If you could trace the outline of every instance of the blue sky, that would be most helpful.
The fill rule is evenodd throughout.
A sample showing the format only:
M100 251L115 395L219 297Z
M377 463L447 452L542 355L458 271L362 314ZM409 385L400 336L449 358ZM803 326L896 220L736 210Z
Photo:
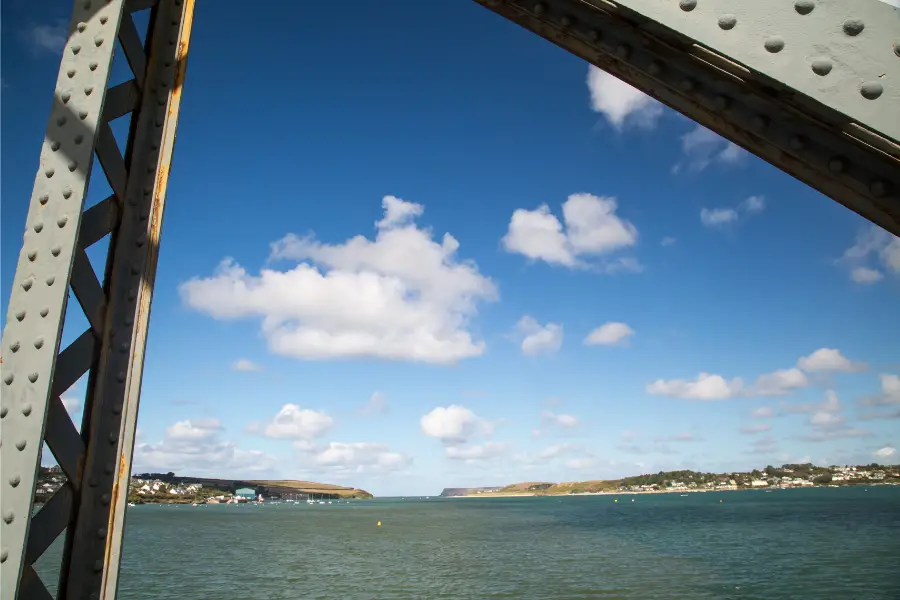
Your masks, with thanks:
M897 461L900 441L900 310L900 242L846 209L623 84L469 1L438 7L406 1L358 5L337 15L323 5L286 6L263 26L248 26L245 6L232 2L198 4L167 209L144 376L135 470L172 470L184 474L308 479L361 486L381 495L436 494L445 486L493 485L525 480L597 479L675 468L728 470L803 460L825 463ZM7 1L2 18L2 308L5 313L71 3ZM70 303L65 342L87 327L76 302ZM79 419L84 380L64 395L74 417ZM110 192L97 168L88 199L94 203ZM102 272L103 247L91 250L96 271ZM128 71L121 60L112 79L124 80ZM126 126L114 124L121 143Z

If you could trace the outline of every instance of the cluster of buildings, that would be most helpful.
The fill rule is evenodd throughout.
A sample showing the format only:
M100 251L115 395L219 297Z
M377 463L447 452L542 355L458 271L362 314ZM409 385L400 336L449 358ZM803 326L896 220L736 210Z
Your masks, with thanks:
M130 490L135 493L141 496L151 496L163 494L180 496L195 495L202 487L200 484L194 483L183 485L175 484L171 484L158 480L146 480L138 478L132 478L130 481Z

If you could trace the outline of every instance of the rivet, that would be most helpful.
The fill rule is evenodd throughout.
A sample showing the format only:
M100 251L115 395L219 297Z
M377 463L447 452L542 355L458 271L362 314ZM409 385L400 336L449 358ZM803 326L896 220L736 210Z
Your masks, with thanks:
M893 44L893 51L896 56L900 57L900 41L895 41Z
M102 539L106 537L107 531L105 528L101 528L97 530L97 537Z
M535 4L533 10L534 14L538 15L539 16L543 15L546 10L546 6L544 3L538 2L540 3Z
M22 406L21 411L24 416L30 416L31 412L32 412L32 408L31 404L27 403Z
M560 22L563 28L568 28L573 24L573 20L571 16L567 15L563 15L565 16L561 17Z
M108 474L112 474L115 470L113 464L111 463L107 463L104 469L107 475Z
M83 141L83 135L82 135L79 134L74 137L74 142L76 145L80 145Z
M69 199L73 193L71 187L67 187L63 190L62 194L65 199Z
M37 349L41 349L44 344L44 340L42 337L38 337L33 343L34 347Z
M77 72L73 69L71 69L67 71L67 75L69 78L73 78L76 73Z
M19 451L23 451L27 445L27 441L25 440L21 440L16 443L16 447Z
M84 31L86 28L86 23L84 22L79 22L77 25L77 30L80 32L84 32Z
M771 53L776 53L781 51L784 47L784 42L782 38L776 36L768 39L764 42L764 46L767 51Z
M630 56L631 52L631 48L626 44L619 44L616 49L616 53L618 57L622 59L626 59Z
M42 222L38 222L33 225L33 228L36 233L40 233L43 229L43 224Z
M71 45L71 50L73 54L73 55L77 55L80 51L81 50L81 46L79 45L73 45L72 47Z
M797 0L794 5L796 12L802 15L806 15L813 11L815 5L813 0Z
M658 61L654 60L648 66L648 72L652 75L657 76L662 72L663 68L662 64Z
M29 291L33 285L33 281L31 278L27 279L21 284L23 289L26 291ZM24 317L25 313L23 310L22 312L18 314L21 314L22 318L19 318L20 322Z
M91 477L90 479L89 477L88 485L91 487L97 487L98 483L98 481L96 477Z
M835 157L830 160L828 165L830 170L835 173L841 173L845 170L846 166L846 161L839 157Z
M806 146L806 142L804 136L792 136L789 141L791 148L798 151L803 150Z
M83 89L85 96L90 96L92 93L94 89L93 86L88 86Z
M5 563L8 557L8 550L4 547L0 552L0 563Z
M887 191L887 187L884 181L880 180L875 180L870 183L869 189L873 196L877 197L881 197L885 195Z
M112 410L113 414L116 415L120 415L122 410L122 405L121 403L117 403L113 405Z
M684 12L689 12L695 9L697 5L697 0L680 0L679 6Z
M117 375L117 380L119 383L123 383L126 379L126 375L124 371L120 371Z
M767 118L761 115L755 115L751 120L751 125L754 129L758 131L763 129L767 126L768 122Z
M114 444L118 441L118 437L116 433L110 433L109 436L109 443Z
M8 524L12 523L14 519L14 513L10 510L8 510L3 513L3 520Z
M52 178L55 173L55 171L53 168L49 168L45 170L45 176L48 178Z
M15 313L15 317L19 322L23 321L26 315L26 310L21 310ZM30 289L32 283L30 278L23 283L23 288L27 282L28 285L26 289Z
M77 164L78 163L73 160L68 163L67 167L70 172L74 172L77 168Z
M95 46L99 47L103 44L104 40L102 37L96 37L94 40Z
M67 92L61 95L61 99L63 103L63 104L67 104L71 98L71 94Z
M865 98L871 100L877 99L883 92L883 86L878 82L864 82L860 89L861 95Z
M89 69L92 71L94 71L97 69L98 65L99 64L95 62L91 62L89 65Z
M103 562L100 558L94 561L93 570L96 572L102 572L103 568Z
M720 111L726 110L730 104L730 100L728 97L721 95L717 95L713 100L715 108Z
M62 126L65 124L67 120L65 116L59 116L56 121L56 122L58 126Z
M597 30L593 29L588 32L588 37L592 42L596 42L600 40L602 36L601 37L601 33Z
M9 483L11 487L17 487L21 481L20 476L16 475L14 475L8 479Z
M127 342L123 342L120 346L120 353L124 354L128 352L131 345Z
M13 374L8 374L4 379L4 383L7 385L11 385L14 380L14 378Z
M138 247L143 247L147 241L147 236L143 233L136 241L137 248Z
M136 262L135 262L131 264L131 273L135 275L140 273L141 271L140 265Z
M58 218L57 224L59 228L63 228L67 223L67 217L64 216L59 219Z
M61 145L59 141L52 141L50 145L51 151L55 152L59 149Z
M78 115L80 119L81 120L85 120L87 117L89 113L87 111L81 110Z
M52 286L55 281L55 277L53 276L49 276L45 281L47 286Z
M30 262L34 262L34 260L36 260L37 255L37 251L33 250L29 252L28 251L27 257Z
M690 78L684 78L679 84L680 89L685 92L690 92L694 90L696 86L695 82Z
M104 25L107 23L108 19L109 18L105 15L100 17L100 23Z
M128 294L128 299L129 301L133 301L136 297L136 289L132 287L132 288L129 289Z
M731 14L726 14L719 17L718 22L719 27L724 30L730 30L734 28L737 21L735 15Z
M843 30L846 35L851 36L856 36L864 30L864 24L862 20L856 19L849 19L843 23Z
M123 320L123 323L125 326L130 328L133 324L133 317L130 315ZM122 375L124 378L124 373Z
M61 247L59 246L55 246L51 248L51 254L55 257L57 257L61 252Z
M47 194L43 194L39 197L39 201L41 205L46 205L49 200L49 195ZM58 147L58 142L54 142L57 144L57 149Z
M17 341L15 341L11 343L9 347L12 352L14 353L18 351L20 347L20 343Z
M830 59L824 58L814 59L811 65L812 71L818 75L823 76L827 75L832 69L832 63Z
M89 0L86 0L83 5L85 10L86 10L90 9L91 3Z
M5 417L8 413L8 408L4 406L5 407L0 408L0 418L5 418Z
M48 315L49 311L49 309L45 307L40 310L39 313L42 318L44 318Z

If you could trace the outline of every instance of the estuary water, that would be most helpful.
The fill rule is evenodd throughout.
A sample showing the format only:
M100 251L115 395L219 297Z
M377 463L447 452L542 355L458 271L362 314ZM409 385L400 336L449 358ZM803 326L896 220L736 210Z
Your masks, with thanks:
M553 599L731 599L900 600L900 486L711 493L490 499L381 499L326 505L301 504L180 506L144 505L129 508L118 598L136 600L184 597L212 599L473 599L480 598ZM53 592L60 549L60 541L37 563L38 572Z

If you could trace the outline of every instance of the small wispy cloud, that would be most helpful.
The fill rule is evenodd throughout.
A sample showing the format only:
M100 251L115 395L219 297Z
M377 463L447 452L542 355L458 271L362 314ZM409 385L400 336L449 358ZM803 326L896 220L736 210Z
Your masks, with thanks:
M43 24L34 26L25 31L25 37L35 55L48 54L61 55L69 37L68 26L68 22L62 19L58 19L52 24Z

